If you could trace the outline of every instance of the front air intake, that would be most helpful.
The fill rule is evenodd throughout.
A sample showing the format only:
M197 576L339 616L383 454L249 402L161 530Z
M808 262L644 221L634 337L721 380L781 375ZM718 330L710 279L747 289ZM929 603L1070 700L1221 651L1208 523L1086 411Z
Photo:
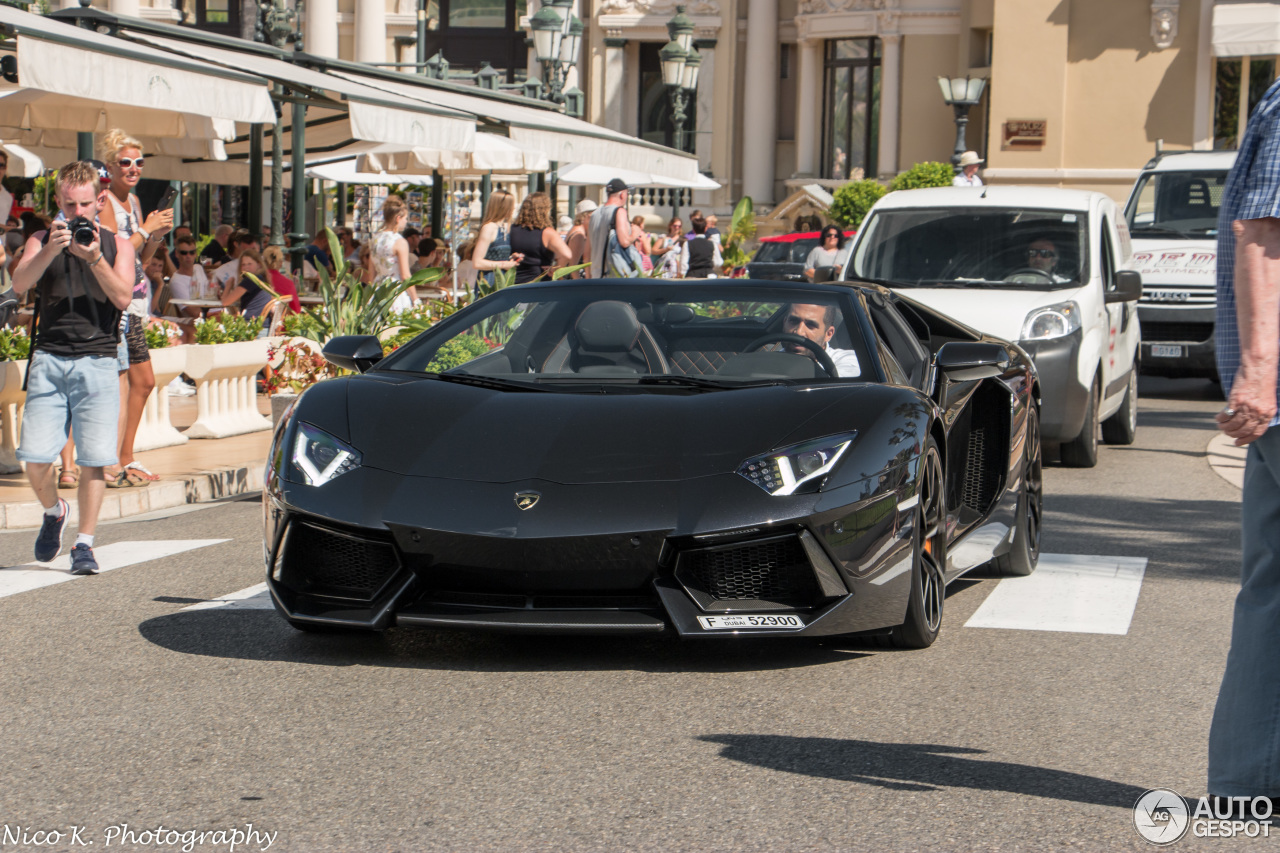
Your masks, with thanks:
M358 535L333 529L311 522L294 521L285 539L280 581L301 594L327 597L371 601L400 567L398 555L389 537L383 538L372 535Z
M684 550L679 554L675 576L704 611L792 609L812 607L823 597L812 567L797 535L787 535L695 550Z

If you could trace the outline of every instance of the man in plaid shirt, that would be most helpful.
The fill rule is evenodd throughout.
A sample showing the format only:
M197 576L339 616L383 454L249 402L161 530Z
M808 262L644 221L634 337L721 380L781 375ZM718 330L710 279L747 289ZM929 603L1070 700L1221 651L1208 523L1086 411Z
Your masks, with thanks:
M1269 89L1251 115L1219 209L1216 337L1218 370L1229 403L1217 416L1218 426L1239 445L1249 445L1243 490L1242 585L1235 603L1230 652L1211 727L1209 746L1209 794L1221 797L1280 797L1280 431L1277 427L1277 365L1280 360L1280 82Z

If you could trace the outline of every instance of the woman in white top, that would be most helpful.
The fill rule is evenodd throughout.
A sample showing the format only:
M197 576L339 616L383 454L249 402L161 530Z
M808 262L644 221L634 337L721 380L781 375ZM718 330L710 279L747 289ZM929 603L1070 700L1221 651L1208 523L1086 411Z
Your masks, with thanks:
M384 219L383 229L376 234L371 242L370 255L374 270L374 283L393 281L406 281L411 277L408 241L402 236L408 221L408 207L398 195L390 195L385 199L382 210ZM412 286L396 297L391 307L392 312L406 311L417 302L416 288Z
M812 281L817 268L832 266L838 267L842 265L846 255L844 250L846 239L840 228L834 225L828 225L820 231L820 244L811 251L806 259L805 264L804 276L808 281Z
M100 154L110 173L109 204L100 212L101 225L129 239L135 249L136 257L133 297L121 325L128 352L128 367L121 377L119 468L117 472L107 471L108 485L118 487L140 485L159 479L134 459L133 445L147 399L156 383L146 346L144 329L150 312L149 283L142 269L161 246L163 237L173 227L173 209L153 211L144 221L140 204L134 190L142 176L144 161L140 142L118 128L107 132L101 143Z

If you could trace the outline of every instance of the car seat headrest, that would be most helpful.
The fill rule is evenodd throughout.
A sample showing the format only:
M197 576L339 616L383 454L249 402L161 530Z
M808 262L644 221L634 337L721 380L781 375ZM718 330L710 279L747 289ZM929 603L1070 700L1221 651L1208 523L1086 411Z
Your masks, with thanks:
M576 323L575 329L581 348L598 352L624 352L634 348L642 328L634 310L629 304L618 301L602 301L591 304L583 310Z

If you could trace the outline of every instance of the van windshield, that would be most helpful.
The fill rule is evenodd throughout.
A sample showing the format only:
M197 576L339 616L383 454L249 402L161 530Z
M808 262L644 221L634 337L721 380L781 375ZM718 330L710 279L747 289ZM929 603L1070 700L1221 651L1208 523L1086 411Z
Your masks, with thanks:
M874 281L890 286L933 287L984 287L1051 290L1062 289L1088 279L1087 213L1073 211L944 207L877 210L868 220L849 269L851 277Z
M1202 239L1216 237L1218 214L1227 177L1227 170L1202 170L1181 172L1150 172L1143 175L1131 196L1125 214L1132 236L1136 239L1164 238L1179 239Z

